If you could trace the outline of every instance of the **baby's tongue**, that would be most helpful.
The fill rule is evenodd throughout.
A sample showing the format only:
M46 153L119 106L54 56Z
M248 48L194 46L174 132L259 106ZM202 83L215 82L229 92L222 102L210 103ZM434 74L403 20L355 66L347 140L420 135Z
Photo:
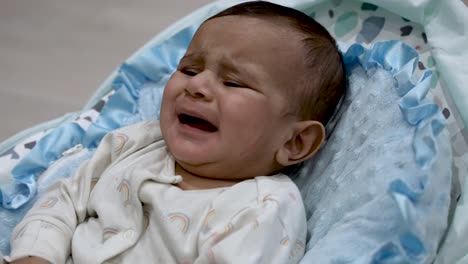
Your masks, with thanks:
M209 132L213 132L217 131L217 128L209 122L205 120L195 117L187 115L182 115L181 118L181 122L186 124L192 127L196 128L200 130Z
M191 126L204 131L211 132L215 132L217 129L211 123L207 122L202 122L198 123L194 123L188 124Z

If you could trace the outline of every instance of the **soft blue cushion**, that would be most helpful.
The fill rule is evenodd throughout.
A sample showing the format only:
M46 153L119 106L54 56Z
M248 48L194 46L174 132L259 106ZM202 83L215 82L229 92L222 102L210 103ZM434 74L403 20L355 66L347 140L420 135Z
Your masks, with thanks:
M438 244L447 225L447 218L450 199L451 175L451 152L448 133L444 127L444 119L437 105L425 96L430 86L431 76L429 72L413 85L412 79L417 57L416 51L398 41L388 41L375 44L370 51L357 44L350 47L345 56L349 78L349 87L346 98L328 129L329 137L323 149L305 165L296 181L300 187L307 207L308 227L310 237L303 263L429 263L435 256Z

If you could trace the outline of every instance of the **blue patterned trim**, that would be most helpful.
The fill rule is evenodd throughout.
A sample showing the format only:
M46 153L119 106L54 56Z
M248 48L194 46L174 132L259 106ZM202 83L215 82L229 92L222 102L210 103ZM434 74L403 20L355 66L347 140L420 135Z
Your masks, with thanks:
M359 64L368 72L377 66L386 70L396 79L395 92L400 96L399 105L403 118L411 126L415 127L412 146L414 151L414 158L416 163L421 169L422 175L411 175L420 182L415 187L400 179L391 182L388 191L398 207L404 223L400 230L398 244L391 242L381 246L378 251L374 253L372 263L394 263L400 261L415 263L420 263L430 250L425 247L425 242L416 232L417 221L412 218L412 210L422 209L428 201L422 201L426 188L427 180L438 154L437 137L445 126L446 122L438 106L430 100L425 100L431 85L432 72L428 71L417 81L413 83L413 76L418 60L418 53L409 46L400 41L392 40L375 43L371 49L367 49L359 44L352 45L345 54L344 58L347 69L350 70L354 65ZM434 204L438 201L430 201Z

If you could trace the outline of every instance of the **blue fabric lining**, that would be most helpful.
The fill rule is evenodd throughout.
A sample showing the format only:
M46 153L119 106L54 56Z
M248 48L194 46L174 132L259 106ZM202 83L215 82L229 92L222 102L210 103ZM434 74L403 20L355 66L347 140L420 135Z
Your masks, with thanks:
M56 128L53 132L41 139L31 151L12 171L14 181L12 185L1 189L1 197L2 206L7 209L16 209L29 201L36 194L37 188L37 177L42 173L54 162L61 157L62 153L71 147L81 143L84 133L83 129L75 123L71 122L62 125Z
M432 75L428 71L417 81L413 82L413 73L418 61L417 52L400 41L386 41L377 43L369 50L358 44L350 46L344 57L350 81L348 92L342 107L331 122L327 131L331 134L327 143L321 150L302 170L296 180L303 194L308 216L309 241L303 263L428 263L434 258L438 244L446 227L451 188L451 151L444 118L438 106L427 97Z

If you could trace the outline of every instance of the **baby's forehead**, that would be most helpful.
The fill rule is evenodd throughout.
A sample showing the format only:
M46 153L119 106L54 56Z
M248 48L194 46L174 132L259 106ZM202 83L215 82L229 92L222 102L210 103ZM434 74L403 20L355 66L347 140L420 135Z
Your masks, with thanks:
M304 38L304 35L288 18L280 16L252 16L244 14L238 14L212 18L205 21L201 24L199 30L203 28L208 24L222 24L226 26L232 25L239 25L239 23L250 23L252 27L242 29L245 31L259 31L263 29L267 28L271 31L276 35L285 35L289 37L295 36L296 37L300 36ZM229 27L224 28L228 29Z
M296 30L292 30L292 26L286 26L284 23L280 24L274 20L265 18L251 17L232 15L208 20L203 23L196 33L189 47L189 51L198 50L199 53L205 55L220 46L230 46L231 52L248 53L251 60L255 60L253 57L268 55L279 57L285 53L290 57L304 58L305 52L303 41L305 36ZM238 54L229 54L234 57Z

